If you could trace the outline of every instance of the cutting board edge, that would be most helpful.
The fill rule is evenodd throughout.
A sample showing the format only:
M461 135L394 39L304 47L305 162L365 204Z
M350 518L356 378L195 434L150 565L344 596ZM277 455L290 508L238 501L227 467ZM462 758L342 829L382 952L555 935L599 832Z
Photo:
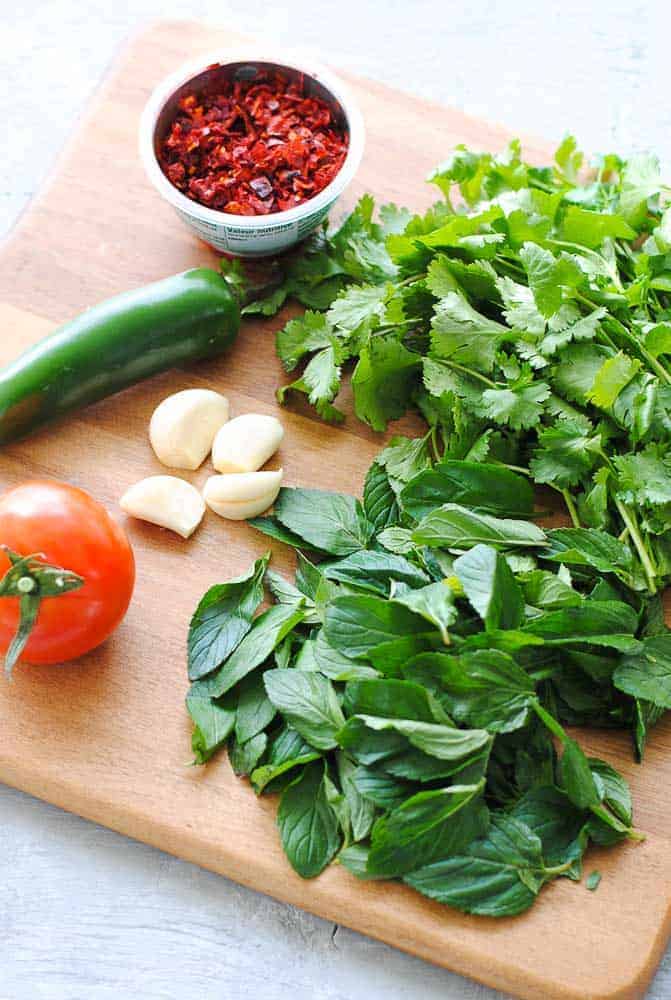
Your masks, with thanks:
M219 865L203 863L202 840L192 840L191 846L176 850L164 846L185 832L128 810L128 822L123 821L123 808L91 796L80 799L80 791L48 782L43 775L26 775L16 768L14 775L8 774L0 763L4 781L9 785L118 832L232 879L257 891L292 904L327 919L332 919L440 966L451 969L487 985L513 992L526 1000L548 1000L548 981L518 966L493 966L490 958L483 950L467 949L459 942L453 943L454 956L449 964L437 960L428 943L424 948L420 941L410 945L369 930L359 923L346 923L334 909L333 915L316 899L315 907L307 906L305 900L279 890L271 892L239 873L232 875ZM21 237L33 214L47 197L83 127L91 120L120 73L125 52L142 39L163 26L193 26L199 23L190 19L159 19L143 23L120 42L99 84L89 97L81 114L77 116L72 135L53 163L38 192L27 204L16 223L0 243L0 257ZM589 1000L636 1000L643 996L671 932L671 895L667 901L664 920L660 922L648 953L627 981L614 986L607 984L602 992L589 992ZM485 125L491 132L501 132L502 139L510 137L510 130L498 123L484 122L450 108L450 113L474 130ZM587 1000L584 990L569 989L552 980L553 1000ZM418 107L445 110L444 106L403 92L403 99L416 103ZM548 142L522 136L523 143L547 151ZM392 89L373 81L364 81L384 94ZM486 971L479 972L470 961L486 965ZM110 821L110 807L122 818ZM141 834L135 829L147 822Z
M319 882L301 882L294 889L289 881L270 887L265 873L257 878L247 855L219 849L206 839L154 819L108 799L82 794L75 785L42 779L0 758L0 779L7 785L107 829L226 878L251 890L293 906L327 921L344 926L434 965L525 1000L644 1000L647 989L656 971L671 933L671 891L667 894L666 910L649 950L638 966L628 973L624 982L589 983L589 993L585 993L586 983L573 986L521 968L514 963L496 962L483 950L457 941L451 948L441 938L444 960L436 959L436 942L426 941L425 945L420 937L403 939L365 925L365 901L356 919L343 919L337 900L331 901L318 891L301 892L301 887ZM293 875L287 863L287 875Z

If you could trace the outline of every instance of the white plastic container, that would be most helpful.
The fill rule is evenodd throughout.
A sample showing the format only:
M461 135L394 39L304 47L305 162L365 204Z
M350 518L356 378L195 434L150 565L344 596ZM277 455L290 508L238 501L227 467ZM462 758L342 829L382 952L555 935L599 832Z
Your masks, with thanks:
M159 192L175 209L187 226L201 239L220 251L240 257L262 257L282 252L303 239L321 223L358 170L364 147L364 130L362 117L345 84L327 70L310 60L285 54L256 53L250 50L227 49L215 52L185 64L156 87L143 111L139 132L140 156L150 180ZM344 164L331 183L313 198L289 210L256 216L240 216L205 207L190 199L174 186L162 171L157 158L157 149L171 124L180 99L190 93L197 93L218 73L248 79L260 65L286 70L290 75L303 74L306 90L326 99L341 117L349 135L349 147Z

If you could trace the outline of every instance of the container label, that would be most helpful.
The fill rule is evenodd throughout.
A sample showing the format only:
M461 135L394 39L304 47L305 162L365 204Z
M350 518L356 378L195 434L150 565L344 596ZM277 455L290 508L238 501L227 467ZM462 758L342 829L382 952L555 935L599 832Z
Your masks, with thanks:
M273 223L269 221L261 223L257 226L243 228L227 222L211 223L198 219L181 209L177 209L178 214L187 225L208 243L220 251L247 256L267 256L288 248L309 234L327 214L332 206L333 202L297 221Z

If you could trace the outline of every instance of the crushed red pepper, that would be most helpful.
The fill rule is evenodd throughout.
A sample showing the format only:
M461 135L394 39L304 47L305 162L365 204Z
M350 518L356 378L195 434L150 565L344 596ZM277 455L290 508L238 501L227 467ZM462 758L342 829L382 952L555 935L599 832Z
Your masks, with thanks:
M303 77L291 79L281 71L261 71L253 80L227 81L200 95L190 94L180 99L178 112L158 153L161 168L172 184L190 198L206 207L237 215L256 216L290 209L315 196L332 181L344 163L348 148L348 135L336 122L330 105L318 96L306 96Z

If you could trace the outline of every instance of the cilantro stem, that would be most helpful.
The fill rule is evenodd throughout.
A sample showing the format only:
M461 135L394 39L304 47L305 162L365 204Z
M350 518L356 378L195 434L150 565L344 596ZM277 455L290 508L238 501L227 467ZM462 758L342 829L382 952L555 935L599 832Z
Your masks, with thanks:
M399 328L400 327L421 323L421 319L416 317L412 317L407 319L392 323L386 323L379 326L373 331L372 335L375 335L388 332Z
M431 428L429 434L429 438L434 455L435 461L440 462L442 457L439 450L437 438L438 428L435 424Z
M656 575L656 571L646 547L635 519L635 515L626 506L620 499L614 497L616 506L633 542L643 567L647 580L651 595L657 593Z
M577 528L581 528L581 524L575 504L570 492L566 489L560 489L565 502L574 527Z
M452 368L460 371L469 376L481 381L489 387L495 389L499 388L498 384L480 373L474 370L448 359L441 359L441 362Z
M626 341L628 345L634 349L647 363L650 367L662 380L671 386L671 376L661 363L651 354L647 350L635 336L623 323L611 314L607 318L604 322L610 323ZM586 305L593 309L599 308L593 301L576 291L576 297ZM611 340L609 345L615 347Z
M552 185L544 183L534 176L530 176L528 179L529 188L535 188L543 191L549 194L554 194L557 192L557 188Z
M547 242L557 245L571 248L587 258L595 258L599 265L605 266L617 290L621 292L623 288L617 268L613 269L608 266L608 261L600 254L580 244L556 239L549 239Z
M539 682L544 680L551 679L557 672L557 667L547 667L529 673L529 678L535 682Z
M512 464L502 462L493 460L493 464L500 465L514 472L524 475L529 478L533 478L530 470L526 468Z
M554 877L562 874L568 871L573 866L573 861L568 861L568 862L552 867L546 867L542 870L546 876Z
M515 264L512 260L504 259L499 255L495 262L496 268L499 272L508 273L508 277L512 271L513 278L522 277L526 278L526 273L523 268Z

